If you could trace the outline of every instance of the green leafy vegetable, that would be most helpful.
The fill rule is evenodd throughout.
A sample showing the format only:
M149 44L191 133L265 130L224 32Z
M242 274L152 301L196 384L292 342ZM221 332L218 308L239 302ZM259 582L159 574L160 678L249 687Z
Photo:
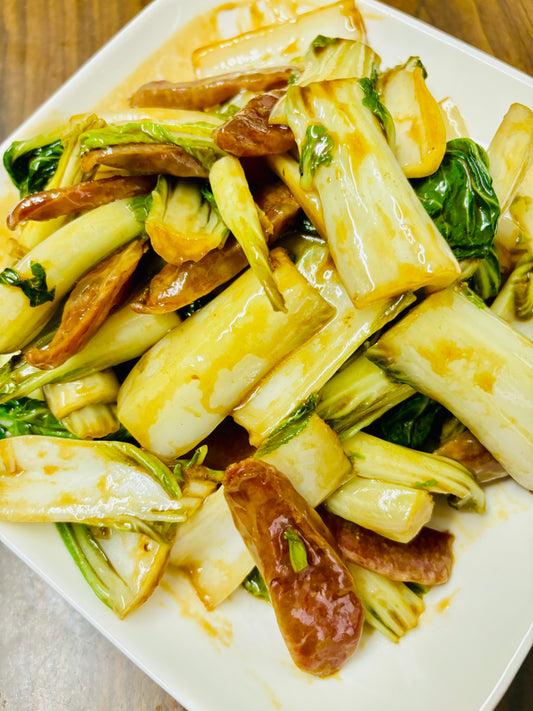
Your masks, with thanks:
M501 267L496 246L494 242L489 251L483 260L479 264L473 275L467 281L468 286L485 302L494 299L499 292L501 287Z
M499 202L492 184L487 155L483 148L470 139L460 138L448 142L446 152L440 167L435 173L425 178L413 180L412 185L422 203L458 259L483 258L489 254L492 246L500 212Z
M304 140L302 144L299 166L301 179L300 182L303 189L307 190L311 189L314 175L317 169L322 165L328 166L332 163L333 157L332 153L335 143L333 138L326 128L326 127L320 124L312 124L307 127Z
M54 300L55 294L55 287L48 291L46 280L46 272L43 266L37 262L31 262L30 266L33 277L26 279L22 279L16 270L8 267L0 273L0 283L20 288L30 301L30 307L36 307L46 302Z
M304 430L315 411L317 406L317 394L312 394L301 404L292 411L284 421L280 423L264 441L256 451L254 456L260 458L269 454L295 437Z
M108 441L99 441L98 444L102 450L107 451L107 455L111 458L128 463L132 460L138 464L151 474L172 498L179 499L183 496L178 480L178 476L166 466L163 462L147 452L128 442Z
M0 439L31 434L70 438L75 438L52 414L45 403L36 399L24 397L12 400L0 405Z
M284 533L284 537L287 541L289 546L289 553L291 565L295 573L301 572L309 565L307 557L307 553L305 545L299 534L291 528L288 528Z
M434 441L439 435L443 420L448 416L448 412L439 403L424 395L417 393L393 408L375 423L374 428L377 435L388 441L418 450L428 451L432 449Z
M252 571L247 575L242 584L245 589L256 597L269 601L271 600L267 586L257 567L254 567Z
M312 41L311 46L313 49L322 48L339 43L339 38L330 37L326 36L320 34Z
M381 101L375 88L375 84L377 77L377 71L373 71L372 78L364 77L357 81L363 90L364 94L363 105L367 108L377 117L381 124L385 133L389 146L394 150L395 142L395 129L394 122L390 113L386 107Z
M520 259L512 275L512 282L514 298L514 312L517 319L522 320L528 320L533 317L533 255L526 254Z
M416 482L414 486L416 487L414 488L422 488L431 489L438 486L439 482L435 479L428 479L428 480Z
M13 142L5 152L3 158L3 164L13 183L19 189L21 198L44 189L50 179L55 173L63 151L63 146L59 136L59 131L47 135L40 135L28 140Z

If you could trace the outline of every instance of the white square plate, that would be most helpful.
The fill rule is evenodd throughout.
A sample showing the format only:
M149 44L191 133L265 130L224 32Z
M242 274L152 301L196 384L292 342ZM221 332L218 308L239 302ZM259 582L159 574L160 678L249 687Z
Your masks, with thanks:
M360 649L339 674L324 681L300 673L290 661L269 606L240 591L211 614L204 611L184 581L167 576L152 598L128 619L121 622L96 599L79 574L52 525L0 524L0 538L58 591L118 647L190 711L321 711L325 708L354 708L376 711L409 711L431 707L432 711L487 711L496 705L533 643L533 496L509 480L488 488L488 513L481 515L451 512L444 514L456 536L456 563L450 583L427 594L425 612L418 627L395 645L375 633L366 634ZM385 67L419 54L429 72L429 84L438 99L451 95L461 109L472 137L486 146L511 103L520 102L533 107L533 79L448 36L383 5L366 0L360 4L367 23L370 44L381 56ZM156 0L105 47L6 142L31 135L46 119L88 111L186 21L219 3L214 0ZM8 185L4 173L0 183Z

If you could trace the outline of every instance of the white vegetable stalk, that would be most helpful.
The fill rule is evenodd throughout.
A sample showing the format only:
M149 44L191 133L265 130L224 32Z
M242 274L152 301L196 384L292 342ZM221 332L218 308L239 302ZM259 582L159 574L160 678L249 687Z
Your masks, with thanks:
M491 175L493 179L493 186L499 201L502 214L508 209L517 190L533 163L533 111L526 106L516 103L511 105L492 139L487 152L489 157Z
M446 136L446 142L458 138L466 138L470 136L464 119L457 105L451 97L447 97L438 103L439 109L445 126Z
M525 249L531 254L533 254L533 167L531 167L526 176L520 185L510 206L509 212L514 222L517 224L520 231L520 247Z
M526 254L522 256L491 306L491 311L505 320L514 328L522 333L533 342L533 254Z
M210 171L209 178L212 191L223 222L228 226L242 249L251 267L264 289L275 310L285 310L283 297L278 288L272 273L272 267L270 263L269 251L261 223L259 214L249 187L244 170L239 160L233 156L226 156L215 162Z
M122 385L118 401L118 418L143 446L165 458L177 457L189 451L218 425L246 395L249 390L280 360L317 330L333 313L331 306L308 283L295 267L284 250L276 249L271 253L277 287L284 296L287 312L274 311L252 271L248 270L213 300L164 338L139 361Z
M352 460L354 473L360 477L376 479L390 483L399 484L425 490L429 492L449 495L455 498L457 508L473 510L480 513L485 510L485 494L470 472L459 463L436 455L418 451L393 443L381 439L365 433L359 432L343 440L343 447Z
M345 0L302 14L287 21L244 33L236 37L206 46L193 52L192 59L196 76L200 78L225 73L270 66L280 66L299 63L312 40L326 29L329 36L358 40L364 40L365 34L364 21L353 0Z
M146 601L155 590L165 570L170 550L171 544L157 541L143 533L129 532L106 528L89 527L83 524L69 523L61 523L56 525L69 552L95 594L122 619Z
M533 111L525 106L516 103L511 105L496 132L488 148L488 155L490 163L490 171L493 178L493 184L501 209L501 214L495 239L497 243L511 252L520 247L521 235L519 227L516 223L511 208L515 196L520 186L533 166Z
M218 214L203 196L197 180L178 179L174 184L164 176L160 176L156 187L151 194L152 202L145 224L153 249L168 263L178 265L186 261L198 261L211 250L222 246L229 232Z
M72 412L60 420L66 429L80 439L87 440L98 439L106 437L120 429L120 423L116 415L116 405L97 403L99 404L87 405Z
M248 430L252 444L258 444L308 396L320 390L328 380L360 345L370 336L390 320L410 302L411 298L387 299L360 309L354 307L339 278L326 244L319 240L311 241L300 240L290 244L288 249L296 248L297 268L335 309L335 316L311 337L277 364L259 383L246 399L233 412L234 419Z
M82 349L58 367L50 370L42 370L25 364L18 373L16 369L0 382L0 402L4 402L12 398L28 395L39 387L59 381L72 380L106 369L139 357L165 335L180 323L180 317L174 312L163 314L137 314L126 304L108 317L101 327Z
M50 437L29 435L0 440L0 518L4 520L44 522L98 522L111 525L138 519L146 521L184 521L190 512L187 501L168 492L153 474L157 470L163 478L170 476L166 467L152 457L132 446L113 442L89 442Z
M324 501L324 505L329 511L335 514L398 542L406 543L413 539L429 521L432 515L434 504L433 498L427 491L397 484L393 484L373 479L365 479L354 476Z
M9 353L20 349L34 337L55 311L59 303L80 277L114 251L127 243L141 232L142 226L129 206L129 200L119 200L94 209L63 226L34 248L12 267L22 279L32 278L31 263L39 264L45 269L47 289L56 289L53 300L34 307L30 306L29 300L19 287L0 284L0 310L4 316L3 328L0 334L0 352Z
M438 401L449 410L473 433L510 475L527 488L533 488L533 427L533 343L494 314L476 297L458 287L452 287L430 296L381 337L366 354L392 377L411 383L417 390Z
M315 190L304 190L300 183L300 176L298 163L290 154L273 154L264 158L268 166L288 187L296 200L300 205L313 225L321 236L326 240L326 229L324 221L324 215L320 198Z
M305 87L290 86L287 95L287 117L301 153L313 153L308 129L317 128L331 138L329 149L320 153L320 162L315 165L311 183L319 194L324 214L325 229L332 256L348 293L357 307L362 308L370 303L425 286L438 289L454 281L460 274L459 266L445 241L425 211L398 164L373 113L363 103L365 95L357 80L335 80L311 84Z
M212 609L229 596L240 584L255 564L235 526L221 488L206 499L199 511L184 524L180 526L171 554L171 564L186 570L199 596L208 609ZM351 474L351 466L336 436L324 422L314 414L300 433L269 454L261 457L284 473L311 505L315 506L339 486L342 481Z
M365 621L392 641L396 643L407 632L417 626L420 617L426 608L423 599L410 589L405 583L393 581L380 574L365 569L353 563L347 562L348 567L355 581L365 612Z
M375 421L383 414L415 393L411 386L391 380L379 367L367 359L363 353L349 362L327 382L320 392L320 398L317 409L318 414L339 434L341 440L352 435Z
M89 405L100 404L108 404L116 401L120 385L117 377L112 369L91 374L78 379L43 386L43 393L49 408L56 419L60 420L73 412Z
M392 116L396 131L395 154L402 169L407 178L421 178L432 174L438 169L446 151L446 130L437 102L427 87L423 71L417 58L411 58L405 65L388 71L382 79L380 97Z

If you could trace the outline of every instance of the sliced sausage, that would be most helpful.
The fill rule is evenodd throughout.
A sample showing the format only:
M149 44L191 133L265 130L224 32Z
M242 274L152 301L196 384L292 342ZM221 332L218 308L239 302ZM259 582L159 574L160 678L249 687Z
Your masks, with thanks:
M454 537L449 531L439 531L426 527L422 528L418 535L408 543L400 543L389 539L361 526L329 512L324 509L320 513L345 558L367 569L384 575L393 580L407 582L414 582L424 585L435 585L447 582L451 573L453 562L452 546Z
M356 650L362 630L364 613L351 575L339 554L330 533L316 512L295 489L288 479L272 466L258 459L249 458L228 466L223 479L224 493L234 521L258 567L268 587L272 603L283 638L296 665L304 671L321 677L328 676L339 670ZM295 565L292 547L296 543L301 552L299 564Z

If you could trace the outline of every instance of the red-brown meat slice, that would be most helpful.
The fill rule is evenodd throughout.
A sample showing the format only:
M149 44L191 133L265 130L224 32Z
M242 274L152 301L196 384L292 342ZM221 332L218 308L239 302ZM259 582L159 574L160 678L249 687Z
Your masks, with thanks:
M51 369L60 365L81 349L98 329L112 308L120 302L130 278L147 247L145 240L134 240L121 250L107 258L80 280L74 288L65 305L60 325L51 342L44 348L31 348L26 351L25 356L28 363L42 369Z
M175 83L163 80L150 82L140 87L130 98L130 106L135 107L170 108L197 110L203 110L215 106L228 100L243 90L255 92L262 92L285 87L293 70L293 66L266 68L261 71L253 70L223 74L216 76L195 80L188 82Z
M155 178L151 175L140 175L138 176L115 176L107 178L82 182L71 186L47 190L32 194L22 199L8 214L6 222L9 229L14 230L20 222L29 220L42 221L90 209L121 199L149 193L155 186Z
M256 563L269 590L271 600L283 638L296 665L304 671L319 676L328 676L339 670L356 650L362 630L364 613L351 575L339 554L330 533L316 512L294 488L288 479L272 466L258 459L249 458L228 467L223 478L224 493L235 524ZM291 557L291 547L296 544L305 554L296 567Z
M320 513L345 558L367 569L384 575L396 581L415 582L424 585L434 585L446 583L451 573L453 562L452 546L454 538L449 531L439 531L426 527L409 543L398 543L322 509Z
M227 152L240 157L251 157L282 153L291 150L295 144L292 130L287 126L269 123L269 116L279 97L272 94L265 93L252 98L245 106L226 122L215 129L214 134L215 140L218 146Z
M208 170L202 166L200 162L179 146L172 144L154 144L131 143L111 146L105 148L91 150L82 157L82 168L85 172L89 172L97 165L102 165L134 172L153 175L158 174L166 174L178 177L193 177L204 178L208 176Z

